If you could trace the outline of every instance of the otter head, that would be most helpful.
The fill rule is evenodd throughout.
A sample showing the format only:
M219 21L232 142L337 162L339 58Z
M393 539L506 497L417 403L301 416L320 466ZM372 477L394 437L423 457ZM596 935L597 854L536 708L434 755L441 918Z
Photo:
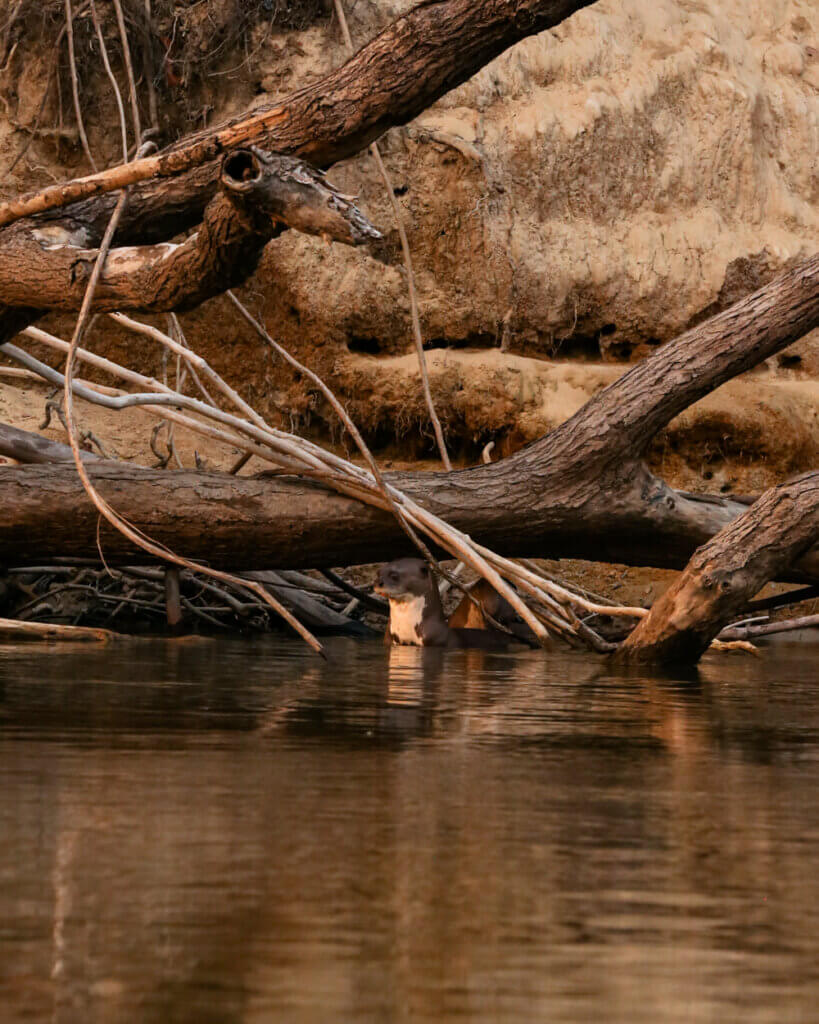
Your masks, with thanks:
M414 558L402 558L386 564L379 570L374 588L375 592L393 602L407 602L419 597L428 595L434 585L429 568L423 560Z

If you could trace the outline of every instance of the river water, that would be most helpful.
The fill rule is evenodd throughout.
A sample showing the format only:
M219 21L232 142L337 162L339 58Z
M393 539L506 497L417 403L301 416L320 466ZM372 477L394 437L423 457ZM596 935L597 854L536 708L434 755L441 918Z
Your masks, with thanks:
M375 642L331 641L326 664L296 641L137 641L105 649L0 647L0 1022L385 1022L399 1020L585 1022L813 1022L819 1018L819 646L783 642L760 656L712 655L688 678L622 677L584 656L386 649Z

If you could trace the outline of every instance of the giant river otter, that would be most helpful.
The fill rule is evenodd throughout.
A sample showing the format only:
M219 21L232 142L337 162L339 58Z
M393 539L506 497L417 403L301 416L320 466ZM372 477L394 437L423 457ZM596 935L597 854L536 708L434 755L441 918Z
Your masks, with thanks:
M415 558L403 558L384 565L378 572L375 592L389 599L390 617L386 638L395 644L431 647L502 649L515 639L490 626L466 596L447 622L435 579L425 561ZM485 581L481 581L471 590L493 619L514 630L521 639L526 628L520 621L511 606Z

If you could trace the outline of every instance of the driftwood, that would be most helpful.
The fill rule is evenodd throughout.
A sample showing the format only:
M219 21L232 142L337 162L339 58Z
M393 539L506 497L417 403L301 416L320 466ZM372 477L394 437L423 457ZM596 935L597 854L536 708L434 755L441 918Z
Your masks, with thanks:
M123 639L118 634L102 629L27 622L0 618L0 642L12 642L17 643L23 641L46 642L57 642L106 643L115 639Z
M678 413L727 380L780 350L819 324L819 259L818 255L788 271L761 290L665 346L598 395L565 424L506 460L450 474L392 474L387 479L430 511L499 552L523 556L578 557L681 569L696 549L747 509L731 499L678 493L648 471L641 457L655 435ZM89 466L95 483L114 507L126 510L130 521L175 550L230 568L326 567L389 559L412 549L391 515L302 480L236 478L227 475L145 471L126 465ZM23 549L30 561L58 554L93 557L97 554L97 513L86 503L75 474L67 468L0 468L0 506L9 513L0 522L0 560L12 564ZM124 538L103 527L101 537L107 559L133 561L133 548ZM819 551L805 553L791 578L819 580Z
M637 626L619 650L617 657L622 660L665 663L696 662L719 633L741 612L759 589L819 541L819 472L812 472L770 490L742 515L696 552L686 569ZM752 630L742 630L741 637L752 634Z
M751 640L772 635L809 629L819 629L819 615L811 615L789 620L777 621L759 625L754 625L724 629L720 635L720 639L731 640Z
M126 566L117 569L101 568L99 559L68 564L55 559L51 565L24 565L0 574L0 612L22 626L44 620L54 620L95 628L117 629L121 634L163 631L165 624L175 633L194 625L210 632L223 630L265 632L273 625L267 605L238 586L212 584L206 577L172 567ZM347 602L346 590L297 572L267 572L246 574L254 582L263 584L309 628L319 633L352 636L373 635L369 626L340 612Z
M361 623L353 620L312 597L300 588L290 585L282 574L270 570L261 572L247 572L245 577L264 584L309 627L319 632L332 632L363 636L372 635L373 631Z
M0 423L0 454L25 464L74 463L70 446L48 440L47 438ZM82 452L83 459L89 461L99 461L99 456L89 452Z

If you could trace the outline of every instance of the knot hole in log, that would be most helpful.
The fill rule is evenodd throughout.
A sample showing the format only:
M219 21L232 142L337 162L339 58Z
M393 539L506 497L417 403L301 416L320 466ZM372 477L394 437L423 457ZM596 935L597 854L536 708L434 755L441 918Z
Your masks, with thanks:
M224 159L221 174L222 184L231 191L247 191L262 179L262 166L256 156L248 150L238 150L227 155Z

